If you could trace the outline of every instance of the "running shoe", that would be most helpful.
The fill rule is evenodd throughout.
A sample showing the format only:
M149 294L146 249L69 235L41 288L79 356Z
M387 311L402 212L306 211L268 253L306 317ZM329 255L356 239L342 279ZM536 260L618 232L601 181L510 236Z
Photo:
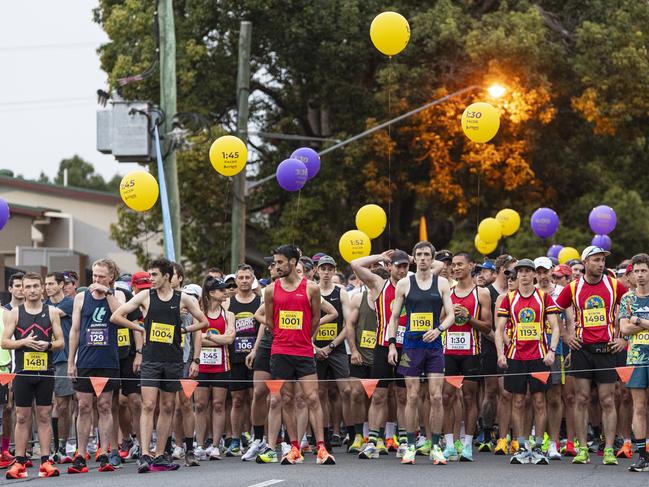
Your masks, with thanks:
M194 454L194 450L189 450L189 451L185 453L184 458L185 456L185 465L186 467L190 467L199 466L199 463Z
M241 448L239 443L233 441L226 451L225 456L228 457L238 457L242 456L242 453Z
M172 455L172 459L175 460L179 460L183 458L184 456L184 452L183 448L179 446L175 446L173 449Z
M11 466L6 473L5 477L8 479L16 479L27 478L28 474L24 465L17 462L14 462Z
M628 470L634 472L649 472L649 462L644 458L640 456L639 456L637 460L633 464L628 467Z
M283 442L281 444L281 453L282 457L283 457L287 456L290 452L292 448L292 447L289 443Z
M461 442L458 438L454 443L454 446L458 455L462 453L464 447L462 441Z
M151 471L151 467L153 460L150 456L145 454L140 457L138 464L138 473L146 473L150 471Z
M206 457L209 458L215 447L214 446L211 442L206 446L205 451Z
M111 463L108 456L105 454L101 454L98 458L99 466L98 471L101 472L110 472L115 471L115 468Z
M277 453L272 449L266 446L265 450L259 453L255 459L256 463L262 464L269 463L277 463L278 461Z
M30 468L33 467L33 463L30 457L28 456L24 465L26 468Z
M396 455L396 458L401 459L403 458L409 448L407 442L403 442L399 444Z
M93 438L88 440L87 447L87 452L91 454L92 455L96 454L96 453L98 449L98 444L97 439Z
M416 462L415 459L417 453L415 449L415 446L408 446L401 459L401 464L406 464L415 465Z
M358 459L378 459L380 455L376 447L372 442L369 442L364 445L362 449L358 454Z
M614 449L611 447L604 449L603 458L603 464L606 465L618 465L618 461L614 453Z
M204 448L200 446L197 446L194 450L194 454L197 460L201 461L205 461L208 459L207 454Z
M458 457L456 447L455 449L454 445L451 444L446 446L443 452L443 456L445 457L447 461L458 461Z
M388 450L385 445L383 438L378 438L377 442L376 449L380 455L388 455Z
M304 459L297 447L291 447L291 449L287 455L283 456L281 463L283 465L292 465L302 463Z
M616 457L619 458L623 458L625 457L629 459L633 458L633 450L632 446L630 442L625 441L622 446L616 453Z
M114 469L118 469L121 468L122 464L122 460L118 453L116 452L110 454L109 459L110 464Z
M141 452L140 446L137 440L133 440L133 445L129 450L126 460L135 460L139 459L142 453Z
M473 462L473 456L472 445L467 445L469 446L464 447L460 455L459 461L462 462Z
M386 448L387 448L389 452L396 452L398 448L398 441L394 439L396 437L386 438ZM360 436L362 435L358 435L356 436ZM362 441L362 436L361 439Z
M241 438L241 442L242 448L247 449L252 441L252 437L250 433L246 431L247 432L242 433Z
M158 455L153 461L150 466L150 470L155 472L164 471L173 471L179 469L180 465L174 462L169 461L162 455Z
M569 457L574 457L578 454L575 448L575 446L574 442L568 441L565 446L561 449L561 452L564 456Z
M429 456L429 460L435 465L446 465L447 461L439 445L436 444L431 447L431 450Z
M59 469L55 467L52 460L50 460L41 464L39 471L39 477L59 477L60 473Z
M71 458L75 456L76 449L76 445L75 443L71 443L66 441L65 451L67 456Z
M597 450L597 456L604 456L605 445L605 441L602 439L599 444Z
M510 464L527 464L531 463L530 452L522 446L517 452L517 453L512 456L510 460Z
M481 452L491 453L493 449L493 445L490 439L488 441L480 443L479 448L478 446L478 451Z
M321 446L318 448L317 455L316 464L321 465L335 465L335 460L334 456L329 453L325 447Z
M573 458L572 463L575 464L586 464L590 463L589 451L588 447L580 447L577 455Z
M549 465L549 461L543 452L541 447L537 446L532 449L530 456L530 463L537 465Z
M549 448L550 442L549 436L546 431L545 433L544 431L544 435L541 447L542 452L547 453Z
M332 447L341 447L342 445L342 439L340 435L338 434L332 434L330 442Z
M121 458L125 459L127 458L131 448L133 447L133 440L129 438L128 439L124 439L119 450L119 454Z
M209 460L221 460L221 456L220 449L217 447L213 447L209 455Z
M548 446L547 457L551 460L561 460L561 454L558 450L555 442L550 442Z
M261 439L256 439L250 443L248 448L246 452L241 457L242 461L251 461L255 460L258 454L266 449L267 445L265 440Z
M509 453L513 455L517 453L518 452L520 448L518 440L513 439L510 444Z
M359 453L363 447L363 436L359 434L356 434L352 443L349 447L348 449L348 453ZM388 445L386 443L386 447L389 449ZM387 440L390 441L391 439Z
M494 454L497 455L506 455L508 451L508 446L507 439L505 438L499 438L497 441L496 446L494 450Z
M72 465L69 466L67 470L68 474L73 474L88 473L88 468L85 459L80 455L76 455L73 460Z
M415 449L418 449L425 444L428 440L426 436L418 436L418 437L415 444Z
M421 446L417 447L416 450L416 455L425 456L429 456L432 446L432 441L430 440L426 440Z
M15 463L15 457L8 452L10 451L4 451L0 457L0 469L4 469L9 467Z

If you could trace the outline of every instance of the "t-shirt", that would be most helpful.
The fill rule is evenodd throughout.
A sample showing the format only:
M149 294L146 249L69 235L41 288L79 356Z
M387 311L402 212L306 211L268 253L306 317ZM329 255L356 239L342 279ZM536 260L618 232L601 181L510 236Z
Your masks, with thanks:
M649 296L637 296L633 290L625 294L621 299L620 305L619 318L629 319L633 316L637 316L642 319L649 320ZM649 330L643 330L636 334L630 335L630 346L627 355L627 365L649 365Z
M60 318L61 327L63 332L65 345L63 349L53 352L53 364L67 362L69 350L69 338L71 327L72 314L73 312L74 299L69 296L65 296L59 303L54 303L48 299L44 304L53 306L63 311L67 315Z

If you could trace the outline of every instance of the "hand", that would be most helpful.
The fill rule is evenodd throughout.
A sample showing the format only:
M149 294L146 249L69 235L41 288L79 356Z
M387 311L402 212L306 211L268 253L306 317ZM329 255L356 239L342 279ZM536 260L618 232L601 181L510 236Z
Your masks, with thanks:
M32 330L26 337L22 339L23 343L23 347L30 348L35 350L39 350L38 346L39 340L37 340L34 336L34 334Z
M353 365L360 366L363 364L363 360L361 355L359 351L357 350L353 350L351 354L351 362Z
M555 358L555 354L553 351L549 350L545 356L543 360L544 364L547 366L552 366L554 363Z
M394 252L395 251L391 249L382 253L381 256L384 262L386 263L390 263L391 261L391 257Z
M571 364L571 353L569 352L564 358L564 369L569 369Z
M582 343L580 339L578 339L574 333L566 333L566 338L565 336L564 342L573 350L580 350L582 347Z
M198 373L199 365L192 361L189 368L189 377L193 379L193 378L197 377Z
M72 364L68 363L68 377L74 382L76 382L77 376L77 369L75 364Z
M618 338L613 340L612 340L608 343L611 347L612 352L616 353L624 351L627 347L628 343L627 342L624 338Z
M41 340L37 340L39 341L36 341L36 350L41 351L47 351L50 346L50 344L51 342Z
M329 348L327 347L321 348L315 347L316 358L319 360L325 360L328 356L328 352Z
M109 288L100 284L96 283L92 283L88 288L88 291L92 292L96 291L102 294L106 294Z
M141 370L142 358L142 354L138 353L136 353L133 362L133 370L134 374L139 375Z
M396 348L394 345L390 345L389 347L388 360L389 364L393 366L397 366L398 353Z
M439 329L440 328L435 328L435 329L427 331L423 336L423 341L429 343L429 342L433 342L435 340L439 337L441 333Z
M505 355L500 355L498 356L497 365L502 369L507 369L508 367L507 359Z
M246 357L245 359L245 363L248 368L251 369L253 368L254 361L256 354L256 350L253 349Z

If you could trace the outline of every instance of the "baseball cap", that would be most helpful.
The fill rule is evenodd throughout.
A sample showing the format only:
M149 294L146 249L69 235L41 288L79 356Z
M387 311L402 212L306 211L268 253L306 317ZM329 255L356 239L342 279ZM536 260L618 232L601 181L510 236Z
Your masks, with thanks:
M236 278L235 274L227 274L223 279L223 280L225 284L225 288L235 288L237 287L236 282ZM221 289L219 288L213 288L216 289Z
M547 270L551 270L553 267L553 265L549 258L547 257L542 256L535 259L534 262L535 269L542 268L546 269Z
M397 249L392 253L391 258L391 264L396 265L400 265L405 263L410 264L410 258L408 254L404 251Z
M444 249L437 252L436 252L435 256L435 260L440 261L451 261L453 258L453 253L448 250Z
M568 276L568 277L572 276L572 271L571 267L566 264L561 264L553 268L552 273L553 275L562 276Z
M327 255L321 255L317 262L318 267L319 267L326 264L336 267L336 263L334 259L331 256Z
M76 272L72 271L65 271L63 272L64 280L66 283L70 283L74 282L75 283L79 281L79 278Z
M205 287L207 291L218 290L222 290L226 289L231 285L224 279L208 276L205 282Z
M492 261L488 260L476 266L477 269L487 269L495 272L496 270L495 264Z
M193 284L189 284L185 285L182 289L182 292L192 295L199 299L201 298L202 294L202 290L201 286L191 283Z
M274 257L272 256L266 256L263 258L266 264L269 265L273 263L274 261Z
M143 271L139 271L132 274L131 286L136 286L140 289L148 289L152 287L151 279L151 275L147 272Z
M606 256L610 255L610 252L600 247L591 245L591 246L586 247L583 251L581 255L581 260L583 261L587 259L589 257L598 254L603 254Z
M633 264L629 264L626 266L625 273L627 274L633 271Z
M530 268L534 271L536 269L534 261L530 259L522 259L518 261L514 267L515 269L526 268Z
M303 265L305 269L305 271L309 271L313 270L315 266L313 260L307 256L301 256L299 260Z
M119 280L115 282L115 289L119 289L127 291L131 292L130 283L123 280Z
M322 252L319 252L312 256L312 261L317 264L320 258L326 255L326 254Z

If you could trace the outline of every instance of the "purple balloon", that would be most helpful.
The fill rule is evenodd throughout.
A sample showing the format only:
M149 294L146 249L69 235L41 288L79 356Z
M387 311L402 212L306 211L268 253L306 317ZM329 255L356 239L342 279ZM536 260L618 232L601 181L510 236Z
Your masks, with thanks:
M612 243L611 238L607 235L603 235L599 234L594 236L590 244L596 246L608 251L612 249Z
M316 176L320 169L320 158L316 151L307 147L303 147L296 150L291 154L290 159L296 159L304 163L307 168L308 172L308 180L309 180Z
M307 180L308 172L307 168L304 163L296 159L289 158L279 164L276 171L276 178L279 184L284 190L293 192L302 189Z
M589 224L591 229L595 234L606 235L612 232L616 226L617 220L615 211L610 207L606 205L601 205L592 209L589 215Z
M558 255L560 251L564 248L563 246L558 244L554 244L548 248L548 250L546 254L547 257L557 258L558 260Z
M550 237L556 233L559 225L559 218L556 212L549 208L539 208L532 214L530 222L533 232L539 237L545 239Z
M1 229L5 226L8 221L10 217L10 213L9 206L7 202L7 201L2 198L0 198L0 229Z

